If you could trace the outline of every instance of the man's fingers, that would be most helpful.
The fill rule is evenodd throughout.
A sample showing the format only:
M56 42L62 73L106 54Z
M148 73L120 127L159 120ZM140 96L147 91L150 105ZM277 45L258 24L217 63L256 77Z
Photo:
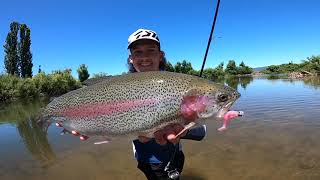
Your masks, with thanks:
M175 134L175 135L179 134L183 129L184 131L184 126L183 126L180 124L174 124L173 126ZM183 132L183 133L178 136L181 137L182 137L186 135L187 131ZM176 138L178 138L177 135Z
M170 125L166 127L162 130L160 130L154 133L155 140L158 144L163 145L167 143L167 141L171 141L170 142L175 144L179 142L180 138L180 137L185 135L185 133L182 133L179 137L175 136L184 129L184 128L185 127L180 124L173 124L175 125Z
M171 140L175 139L176 137L176 133L173 127L169 126L171 127L166 128L165 133L165 135L166 139L170 141Z
M181 138L176 136L180 131L184 129L184 127L183 126L179 124L176 124L169 127L170 126L168 126L166 134L167 140L174 144L179 143L180 139Z

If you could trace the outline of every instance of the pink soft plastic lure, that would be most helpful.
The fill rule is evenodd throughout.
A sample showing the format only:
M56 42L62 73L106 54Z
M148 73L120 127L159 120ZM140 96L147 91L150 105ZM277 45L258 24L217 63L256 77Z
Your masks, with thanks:
M228 111L224 116L223 121L223 123L222 127L221 127L217 130L221 132L226 130L230 120L234 118L243 116L244 112L242 111Z

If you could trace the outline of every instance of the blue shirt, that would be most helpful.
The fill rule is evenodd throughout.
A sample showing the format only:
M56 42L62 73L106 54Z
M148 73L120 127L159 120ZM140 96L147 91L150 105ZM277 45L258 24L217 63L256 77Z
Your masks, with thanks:
M145 143L141 142L137 139L133 141L133 149L134 155L137 161L145 163L165 163L169 162L170 159L175 150L175 145L169 142L165 145L158 145L153 137L151 140ZM183 137L180 139L186 139L195 140L199 141L203 139L206 133L206 125L202 125L188 130L187 134ZM181 152L182 148L182 147L180 143L179 144L179 149Z

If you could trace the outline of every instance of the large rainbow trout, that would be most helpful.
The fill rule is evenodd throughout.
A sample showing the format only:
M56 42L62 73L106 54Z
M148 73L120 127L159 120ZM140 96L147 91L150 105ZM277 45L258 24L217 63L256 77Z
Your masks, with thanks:
M85 136L104 136L108 137L131 134L152 137L154 132L161 129L170 124L180 123L189 129L201 119L214 118L223 118L229 110L230 106L241 96L238 92L227 86L194 76L178 73L153 71L153 72L134 73L108 78L95 84L72 91L54 99L42 112L41 117L41 121L53 121L62 126L67 130L71 132L76 132Z

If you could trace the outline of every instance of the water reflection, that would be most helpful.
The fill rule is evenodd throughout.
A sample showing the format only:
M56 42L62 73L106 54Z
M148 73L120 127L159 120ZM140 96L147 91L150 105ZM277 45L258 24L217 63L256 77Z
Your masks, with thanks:
M242 88L245 89L246 89L249 84L253 81L253 77L249 76L250 77L245 77L239 78L239 81L241 82L239 82Z
M237 90L238 90L238 86L239 82L240 82L238 77L234 77L236 78L227 78L225 79L225 83L229 86Z
M47 167L55 160L55 155L48 141L46 133L36 124L35 119L39 112L41 107L45 106L47 102L46 100L36 100L32 101L22 101L11 103L6 106L2 105L0 113L0 123L4 124L5 123L11 124L16 126L18 132L26 148L33 158L40 162L42 167Z
M10 103L6 103L0 104L0 124L3 123L8 123L14 125L15 125L20 121L24 121L32 116L36 116L39 111L41 107L43 107L47 104L48 100L46 99L36 99L32 101L19 101Z
M17 125L17 128L22 140L24 143L29 152L33 157L35 159L40 162L40 163L42 167L47 167L51 165L54 161L55 157L55 155L48 141L47 134L36 124L35 120L34 120L30 118L24 121L19 121Z
M287 79L288 77L288 75L286 74L271 74L266 76L268 80L272 80L283 79Z
M307 78L303 80L304 82L304 84L316 89L320 89L320 78L312 77L314 78Z
M253 81L253 77L251 76L247 76L245 77L231 77L215 79L214 81L218 83L224 83L229 86L237 90L238 90L238 86L240 85L243 89L247 89L245 88Z

